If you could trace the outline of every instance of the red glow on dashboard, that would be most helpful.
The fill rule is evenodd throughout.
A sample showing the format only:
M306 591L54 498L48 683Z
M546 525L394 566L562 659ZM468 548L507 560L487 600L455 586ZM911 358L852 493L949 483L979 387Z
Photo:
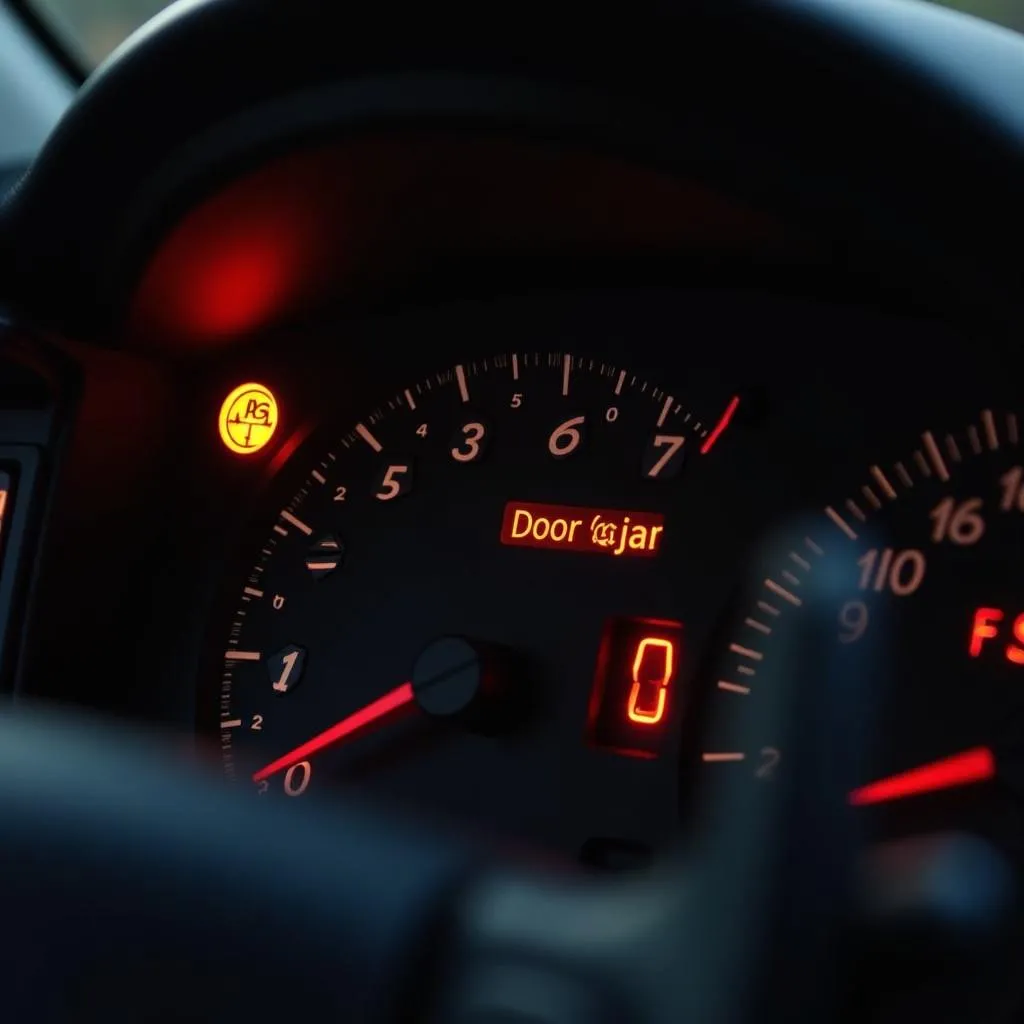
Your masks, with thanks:
M554 150L517 141L419 132L386 140L368 139L299 150L265 164L183 213L160 240L136 288L126 335L140 348L222 347L251 331L289 320L354 292L401 284L424 273L464 273L466 263L525 247L620 251L645 246L711 245L718 249L762 249L786 237L782 224L701 186L581 152Z
M287 265L281 249L272 238L241 239L210 254L204 267L195 275L194 290L190 295L191 313L198 330L215 335L233 334L261 323L280 301L281 293L287 282Z
M177 235L155 261L139 293L139 315L165 329L207 342L230 338L272 320L277 312L292 300L301 283L304 258L302 254L304 230L301 220L281 211L249 223L240 220L218 225L216 216L196 219Z
M989 641L997 640L1004 631L1001 625L1008 616L1004 610L993 607L979 607L974 611L968 644L968 653L975 658L981 657ZM1008 631L1013 641L1001 646L1004 659L1014 665L1024 665L1024 612L1017 615Z
M316 202L324 190L295 172L295 159L286 160L236 184L233 188L197 206L179 224L156 253L136 292L130 329L151 344L169 337L202 348L226 343L246 332L268 325L296 306L320 281L315 269L322 257L324 228Z

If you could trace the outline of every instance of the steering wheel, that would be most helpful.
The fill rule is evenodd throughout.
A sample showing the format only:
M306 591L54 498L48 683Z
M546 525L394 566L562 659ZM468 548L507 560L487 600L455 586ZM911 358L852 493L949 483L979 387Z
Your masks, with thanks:
M793 649L761 684L772 700L760 711L778 717L794 755L766 794L740 782L705 795L705 812L695 838L649 874L626 881L587 878L475 848L466 839L384 819L358 802L302 810L240 801L193 768L185 770L143 738L113 735L109 728L24 710L0 722L0 819L6 955L0 969L9 1018L41 1021L104 1020L276 1021L299 1010L308 1020L424 1020L549 1023L833 1020L843 996L852 926L856 844L845 802L861 734L855 719L871 666L826 642L821 616L811 611ZM876 911L892 924L910 904L933 918L983 919L1003 893L985 893L953 908L943 897L963 882L963 870L935 872L928 894L910 893L897 872L875 895ZM729 723L738 744L765 725L739 716ZM807 600L826 609L826 584Z
M332 806L250 804L160 749L160 742L46 711L16 708L0 720L0 840L5 951L0 973L8 1019L40 1021L280 1021L300 1013L308 1022L420 1020L470 1024L530 1024L822 1022L841 1016L854 983L873 967L865 952L898 949L911 934L917 951L986 934L1009 899L1011 880L988 846L954 835L864 853L845 797L859 778L857 756L865 747L867 692L887 651L868 642L841 649L829 641L835 595L824 575L802 592L806 612L783 652L759 675L760 702L734 705L727 727L739 751L769 731L785 741L787 760L769 786L755 790L739 775L725 775L703 797L691 836L649 873L624 880L585 876L417 824L389 820L351 795ZM64 155L102 149L84 136L85 120L59 131L49 159L28 178L18 214L27 224L54 193L52 178ZM76 272L95 232L86 210L75 245L55 257ZM41 268L56 250L27 242L18 259ZM116 168L111 183L98 181L97 218L119 188Z

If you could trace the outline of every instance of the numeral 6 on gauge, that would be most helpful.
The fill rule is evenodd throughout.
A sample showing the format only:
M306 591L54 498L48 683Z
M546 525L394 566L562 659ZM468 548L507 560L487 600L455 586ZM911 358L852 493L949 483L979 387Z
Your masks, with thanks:
M968 546L977 543L985 533L985 522L980 513L983 503L981 498L972 498L958 504L953 497L946 497L929 513L934 525L931 536L932 541L936 543L947 541L960 546Z
M585 416L577 416L567 420L555 428L549 438L548 447L550 454L558 458L564 457L570 454L578 448L582 440L581 428L585 421Z

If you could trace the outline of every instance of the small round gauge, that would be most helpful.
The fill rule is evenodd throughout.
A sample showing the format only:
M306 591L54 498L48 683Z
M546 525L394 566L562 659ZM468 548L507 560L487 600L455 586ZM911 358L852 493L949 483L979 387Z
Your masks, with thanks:
M858 645L880 642L882 657L872 664L874 701L866 776L849 800L863 810L870 833L882 837L954 828L978 832L1021 854L1020 771L1024 749L1024 589L1019 578L1024 538L1024 459L1015 412L984 409L968 423L924 430L897 460L866 466L856 487L830 504L779 555L735 625L711 685L724 715L733 701L757 701L759 682L780 651L786 632L802 614L802 594L813 575L832 570L850 582L834 610L834 643L854 653ZM755 750L720 749L713 735L704 741L700 755L708 771L746 772L763 784L786 756L778 737L765 735Z
M266 522L264 537L235 591L233 619L219 635L220 683L214 713L227 775L270 800L328 792L334 784L357 782L390 799L573 854L598 850L593 859L637 856L675 831L681 701L676 699L684 658L681 564L691 564L700 535L685 497L715 458L737 403L724 394L707 410L689 406L673 391L609 362L562 353L530 352L463 362L410 382L319 446L310 444L291 460L294 488Z

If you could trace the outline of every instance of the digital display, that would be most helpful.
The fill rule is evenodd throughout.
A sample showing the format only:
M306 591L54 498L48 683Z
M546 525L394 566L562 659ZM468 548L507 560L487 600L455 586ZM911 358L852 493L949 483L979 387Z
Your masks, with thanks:
M664 517L661 513L604 509L515 501L510 501L505 506L500 535L501 543L507 545L626 557L654 557L659 553L664 535Z
M588 718L589 740L594 745L625 755L652 758L660 753L676 692L682 652L682 625L675 621L619 617L607 621L602 632Z

